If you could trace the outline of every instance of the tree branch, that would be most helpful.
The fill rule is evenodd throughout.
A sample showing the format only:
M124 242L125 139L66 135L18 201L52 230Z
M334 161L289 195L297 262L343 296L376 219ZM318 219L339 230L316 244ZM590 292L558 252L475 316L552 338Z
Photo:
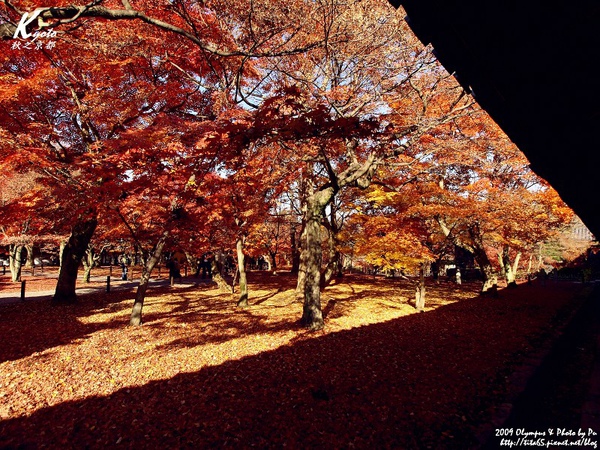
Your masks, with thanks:
M203 41L195 34L172 24L149 16L140 11L130 9L131 5L125 0L125 9L112 9L97 5L97 1L84 5L74 5L66 7L54 7L38 8L39 13L37 17L42 20L38 24L38 29L55 28L64 24L70 23L84 17L99 18L110 20L139 20L163 30L180 35L198 46L203 50L214 55L225 57L235 57L243 56L255 58L284 56L302 53L321 46L321 42L314 42L301 47L288 50L260 52L249 52L238 49L231 51ZM0 25L0 40L14 39L14 34L17 28L14 24L6 24Z

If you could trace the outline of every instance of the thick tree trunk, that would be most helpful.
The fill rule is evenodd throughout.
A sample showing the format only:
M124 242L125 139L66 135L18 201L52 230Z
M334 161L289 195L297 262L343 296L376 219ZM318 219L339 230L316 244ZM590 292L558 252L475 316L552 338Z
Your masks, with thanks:
M165 232L155 246L150 256L146 262L142 267L142 272L130 318L130 326L140 326L142 323L142 311L146 293L148 288L150 278L152 271L159 262L168 236L168 232Z
M238 265L239 278L240 294L237 305L239 307L248 307L248 299L247 276L245 266L244 243L244 236L240 235L236 242L236 250Z
M9 266L11 274L11 282L21 282L22 260L24 245L12 244L9 247Z
M320 286L322 254L321 225L325 208L335 194L333 186L319 191L311 195L307 199L306 210L306 222L303 235L305 246L302 253L301 259L304 263L305 274L304 287L304 298L303 315L301 321L303 325L313 330L318 330L323 328L324 324L320 298Z
M97 218L78 221L73 228L70 236L62 252L61 264L55 293L52 299L52 303L57 304L71 304L77 301L76 293L75 292L78 269L90 241L97 226Z
M314 214L307 222L305 229L306 245L304 295L304 303L302 321L303 325L311 329L316 330L323 328L324 324L323 319L320 300L320 274L322 257L321 248L321 232L320 228L321 224L320 215Z

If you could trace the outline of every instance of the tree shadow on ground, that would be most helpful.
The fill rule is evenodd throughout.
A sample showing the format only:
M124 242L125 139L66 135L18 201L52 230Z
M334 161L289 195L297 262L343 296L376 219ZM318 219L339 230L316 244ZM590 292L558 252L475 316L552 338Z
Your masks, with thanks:
M325 316L331 319L352 315L355 311L356 306L365 300L375 301L387 308L403 309L407 306L415 307L415 288L416 278L392 278L381 276L351 274L345 276L326 288L322 294L323 312ZM426 308L434 308L446 303L449 298L460 298L464 299L476 297L482 284L476 282L469 282L458 285L450 280L436 283L428 279L426 283L427 294L426 295Z
M273 350L140 386L124 388L106 397L91 397L39 410L30 415L0 422L0 447L9 448L172 448L430 448L464 449L477 446L478 426L489 419L494 404L502 399L506 391L506 375L531 348L532 342L561 306L554 305L552 294L524 289L522 294L499 299L470 299L386 322L328 334L316 333L301 334L293 343Z
M53 305L47 300L30 301L23 303L0 305L0 321L2 325L0 329L0 362L15 360L51 348L69 343L76 339L84 338L102 329L116 329L122 327L126 324L118 321L86 324L78 319L86 317L101 308L120 309L126 308L122 300L132 297L130 292L121 291L108 294L96 294L92 296L79 296L79 303L74 305ZM51 323L53 326L40 326L40 320L43 316L43 323Z
M128 319L136 291L131 289L115 290L108 293L102 288L96 292L78 295L78 303L71 305L53 305L47 300L36 300L0 305L0 343L0 362L15 360L51 348L67 344L75 340L85 338L98 331L108 329L117 329L128 326ZM210 286L201 285L173 289L168 286L157 286L147 296L159 296L169 293L182 294L210 289ZM105 311L122 311L122 319L105 322L86 323L82 319ZM44 323L52 323L51 327L39 325L41 316ZM186 308L184 303L180 308Z

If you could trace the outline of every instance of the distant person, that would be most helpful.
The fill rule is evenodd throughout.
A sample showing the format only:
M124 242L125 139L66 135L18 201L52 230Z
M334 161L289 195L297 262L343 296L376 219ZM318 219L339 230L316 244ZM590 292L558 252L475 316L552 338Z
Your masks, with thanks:
M122 255L119 259L120 260L120 264L122 271L121 279L122 281L126 281L127 280L128 270L127 263L127 259L126 255Z
M172 279L181 279L180 266L178 261L176 258L172 258L167 262L166 266L169 270L169 278Z
M211 261L208 255L205 255L202 262L202 278L212 278L211 267Z
M173 264L174 274L174 278L181 279L182 277L180 271L180 265L178 260L176 259L174 259Z

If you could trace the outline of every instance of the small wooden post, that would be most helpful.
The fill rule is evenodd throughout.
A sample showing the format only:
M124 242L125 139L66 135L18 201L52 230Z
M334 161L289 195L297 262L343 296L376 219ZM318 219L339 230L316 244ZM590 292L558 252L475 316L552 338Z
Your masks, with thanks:
M173 286L174 286L174 278L172 275L170 278L170 285Z
M113 270L112 262L109 266L109 277L112 277L112 268Z
M106 291L107 293L110 292L110 277L111 279L110 274L108 277L107 275L106 286Z
M21 301L25 301L26 282L25 280L24 280L22 281L21 282Z

